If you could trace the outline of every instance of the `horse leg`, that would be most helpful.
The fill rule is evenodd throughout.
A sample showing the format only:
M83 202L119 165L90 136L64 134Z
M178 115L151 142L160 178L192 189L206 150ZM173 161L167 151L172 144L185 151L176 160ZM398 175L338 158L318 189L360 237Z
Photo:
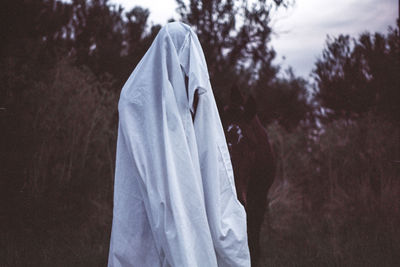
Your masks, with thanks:
M258 264L260 257L261 248L260 247L260 234L264 219L264 215L266 211L267 207L267 196L268 188L264 188L260 182L260 179L265 179L263 176L258 179L253 179L249 185L247 197L247 203L246 207L247 213L248 235L248 240L251 257L252 266L254 267Z

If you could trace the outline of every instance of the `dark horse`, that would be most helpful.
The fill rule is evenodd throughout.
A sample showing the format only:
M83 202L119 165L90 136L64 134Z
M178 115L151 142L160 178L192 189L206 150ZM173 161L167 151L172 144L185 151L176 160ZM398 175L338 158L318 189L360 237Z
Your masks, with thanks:
M227 142L229 146L235 178L235 182L239 200L244 205L247 215L248 240L251 257L252 266L256 266L260 257L260 232L264 217L268 212L267 193L274 180L276 167L273 153L266 130L262 125L257 114L256 104L254 98L249 96L245 104L242 96L237 88L233 88L231 92L231 100L229 105L224 106L221 111L222 119L224 125Z

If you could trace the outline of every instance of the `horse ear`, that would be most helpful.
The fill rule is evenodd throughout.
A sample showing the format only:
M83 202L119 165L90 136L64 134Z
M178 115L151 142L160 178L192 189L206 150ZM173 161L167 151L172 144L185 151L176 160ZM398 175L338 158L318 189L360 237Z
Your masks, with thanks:
M231 103L231 104L238 105L238 106L243 105L244 101L243 97L237 85L233 85L231 89L230 99Z
M249 95L245 104L244 108L245 112L244 117L245 115L246 120L251 120L257 113L257 104L253 96L251 95Z

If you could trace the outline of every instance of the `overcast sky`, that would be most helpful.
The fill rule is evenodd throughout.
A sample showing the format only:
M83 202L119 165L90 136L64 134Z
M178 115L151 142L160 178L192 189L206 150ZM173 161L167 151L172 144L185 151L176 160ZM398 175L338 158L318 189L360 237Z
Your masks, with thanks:
M287 9L283 9L279 12L273 15L273 29L275 33L272 38L272 44L277 53L275 63L283 64L283 69L288 66L292 66L296 74L307 78L311 70L316 59L320 54L324 46L327 35L336 36L341 33L353 36L357 36L365 31L373 32L377 31L385 33L389 25L394 26L398 13L398 0L297 0L294 6ZM122 6L127 10L137 5L150 9L150 21L154 23L165 24L169 18L179 19L175 10L177 6L175 0L112 0L109 2L123 5Z

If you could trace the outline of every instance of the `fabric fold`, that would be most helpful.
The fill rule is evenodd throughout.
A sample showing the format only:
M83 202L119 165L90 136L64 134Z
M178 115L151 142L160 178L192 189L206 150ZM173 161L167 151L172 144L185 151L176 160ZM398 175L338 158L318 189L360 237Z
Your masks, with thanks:
M188 25L174 21L163 27L123 87L118 104L119 122L117 142L113 217L108 266L189 266L250 266L250 258L247 244L246 217L243 206L237 201L230 160L223 131L210 84L206 62L201 46L196 35ZM195 120L192 119L194 95L197 91L199 95ZM188 79L187 89L185 83L185 75Z

